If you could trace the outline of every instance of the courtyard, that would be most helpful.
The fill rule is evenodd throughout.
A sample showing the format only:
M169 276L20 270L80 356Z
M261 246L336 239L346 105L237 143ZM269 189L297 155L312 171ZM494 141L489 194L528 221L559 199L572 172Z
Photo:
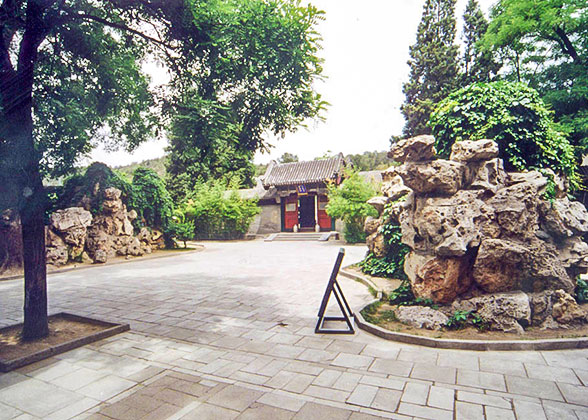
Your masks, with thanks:
M48 276L50 313L63 311L132 325L130 331L0 376L0 419L281 419L369 419L381 417L403 419L588 419L588 350L529 352L482 352L438 350L389 342L357 330L356 335L315 335L316 312L340 244L334 242L243 242L207 242L204 251L84 269ZM3 326L22 321L22 279L0 282L0 322ZM364 285L340 276L339 280L352 307L357 309L372 299ZM360 260L365 252L365 246L346 246L344 266Z

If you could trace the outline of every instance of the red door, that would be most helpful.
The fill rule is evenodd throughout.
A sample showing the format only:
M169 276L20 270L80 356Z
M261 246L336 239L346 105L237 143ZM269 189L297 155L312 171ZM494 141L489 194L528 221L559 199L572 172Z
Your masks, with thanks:
M289 196L284 199L284 206L283 210L284 212L284 226L285 230L291 231L294 226L298 224L298 199L296 194L294 194Z
M332 222L331 218L327 214L325 209L328 202L327 196L322 195L318 197L318 223L321 229L322 230L331 231L332 227Z

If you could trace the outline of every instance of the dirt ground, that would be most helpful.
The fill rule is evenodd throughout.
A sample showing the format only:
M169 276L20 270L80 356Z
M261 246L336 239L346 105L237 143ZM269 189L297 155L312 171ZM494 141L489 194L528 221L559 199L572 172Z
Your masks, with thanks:
M107 324L102 325L90 322L86 322L81 320L73 320L56 315L49 318L49 335L41 340L27 341L22 340L21 333L22 324L5 328L0 331L0 360L8 361L23 357L81 337L85 337L100 331L112 327Z

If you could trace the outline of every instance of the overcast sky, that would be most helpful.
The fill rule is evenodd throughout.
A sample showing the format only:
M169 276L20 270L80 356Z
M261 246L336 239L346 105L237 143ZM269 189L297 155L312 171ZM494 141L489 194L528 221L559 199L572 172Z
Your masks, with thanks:
M303 128L294 133L287 133L284 138L270 140L275 146L269 154L258 153L255 158L256 163L266 163L281 156L285 152L294 153L305 161L328 152L359 153L366 151L387 150L390 136L401 133L404 122L400 107L403 102L402 85L408 78L408 47L414 43L424 0L312 0L313 4L326 12L325 21L321 22L318 29L323 37L323 49L320 54L324 59L325 80L317 83L316 88L330 104L325 113L326 122L308 122L308 129ZM124 165L162 156L166 145L166 140L145 142L132 155L121 151L108 153L101 148L95 150L91 156L91 161L101 161L112 166ZM461 19L467 0L457 0L458 40L461 36ZM486 14L495 0L478 0ZM161 77L161 70L153 72L154 78Z

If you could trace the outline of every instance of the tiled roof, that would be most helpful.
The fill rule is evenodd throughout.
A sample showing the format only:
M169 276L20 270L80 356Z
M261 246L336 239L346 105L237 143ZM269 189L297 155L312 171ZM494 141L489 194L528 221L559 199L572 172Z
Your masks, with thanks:
M318 160L301 162L278 164L273 161L270 164L263 178L263 184L266 189L272 186L283 186L296 185L326 181L336 179L345 165L345 162L342 153L332 158Z

